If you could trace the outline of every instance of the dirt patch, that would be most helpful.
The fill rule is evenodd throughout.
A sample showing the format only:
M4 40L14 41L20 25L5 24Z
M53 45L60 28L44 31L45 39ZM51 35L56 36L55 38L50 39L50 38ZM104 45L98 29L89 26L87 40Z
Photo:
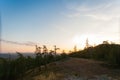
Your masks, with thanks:
M79 75L86 76L99 75L103 74L107 74L111 73L110 70L104 67L103 67L100 65L102 62L91 60L85 59L75 58L71 58L67 60L58 64L58 66L62 68L62 71L67 71L71 73L76 73L77 74L78 72Z

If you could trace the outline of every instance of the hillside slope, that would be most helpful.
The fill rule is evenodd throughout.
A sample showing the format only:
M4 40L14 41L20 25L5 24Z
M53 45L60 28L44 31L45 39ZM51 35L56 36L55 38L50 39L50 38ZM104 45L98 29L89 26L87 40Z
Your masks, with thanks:
M93 59L103 61L113 65L117 65L120 66L120 44L100 44L94 47L90 47L86 48L83 50L71 53L70 55L69 53L69 56L74 57L84 58L89 59Z
M107 80L112 80L117 79L115 80L120 80L119 75L120 77L120 71L118 70L116 71L112 69L109 69L106 67L101 66L101 65L103 62L91 60L79 58L69 58L63 61L60 61L52 63L51 63L47 65L48 67L47 71L43 70L42 72L32 76L31 78L30 74L36 74L33 72L28 74L26 78L25 76L25 80L29 80L27 79L32 80L83 80L81 79L85 80L90 79L100 80L104 80L101 78L107 78ZM36 70L37 72L37 69Z

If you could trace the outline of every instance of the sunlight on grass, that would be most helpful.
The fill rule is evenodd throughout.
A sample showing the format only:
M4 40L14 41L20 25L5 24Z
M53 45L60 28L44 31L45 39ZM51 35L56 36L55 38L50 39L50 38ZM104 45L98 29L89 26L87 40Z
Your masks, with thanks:
M62 76L63 75L59 73L49 72L44 73L46 74L41 74L35 77L34 76L34 80L60 80L60 79Z

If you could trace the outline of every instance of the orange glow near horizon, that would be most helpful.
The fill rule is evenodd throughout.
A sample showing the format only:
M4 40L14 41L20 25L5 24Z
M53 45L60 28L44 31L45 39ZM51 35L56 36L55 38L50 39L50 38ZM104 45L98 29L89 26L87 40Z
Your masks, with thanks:
M2 46L1 51L2 53L16 53L16 52L29 53L30 52L30 53L34 53L35 52L35 46L17 45L16 44L4 43L4 41L1 46ZM68 52L68 50L64 48L60 48L60 50L57 50L58 53L61 53L62 51L65 50L65 52ZM54 47L53 46L50 47L50 46L46 45L47 48L48 48L48 51L50 51L50 50L54 50ZM39 45L38 45L39 46ZM59 48L59 47L58 47Z
M1 53L2 52L15 53L16 51L19 52L34 52L35 50L34 46L30 46L20 45L5 43L2 43Z
M86 39L88 38L88 42L90 46L92 46L100 44L105 40L109 39L109 40L114 42L117 43L119 42L116 42L113 40L105 37L105 38L101 36L97 35L90 34L88 35L86 34L82 35L78 35L78 34L74 36L70 39L66 40L66 42L62 44L60 42L57 46L56 44L57 48L59 48L61 49L56 51L59 53L62 53L63 51L63 50L67 53L70 51L74 51L74 49L73 49L75 45L77 46L77 50L81 50L84 49L86 43ZM35 46L31 46L21 45L12 44L3 42L2 43L1 47L2 46L1 52L10 53L15 53L16 51L19 52L25 53L30 52L34 53L35 51ZM47 43L46 47L48 48L48 51L53 50L54 50L54 49L53 45L48 45Z

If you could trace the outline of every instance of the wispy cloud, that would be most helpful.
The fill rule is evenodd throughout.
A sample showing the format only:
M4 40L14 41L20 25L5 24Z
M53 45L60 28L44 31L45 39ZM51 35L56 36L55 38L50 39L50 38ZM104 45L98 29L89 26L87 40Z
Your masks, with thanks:
M12 44L21 45L32 46L34 46L38 43L30 42L31 41L26 42L22 42L12 41L1 39L0 38L0 42L8 43Z
M71 13L67 13L67 17L73 18L76 17L86 16L92 18L99 20L110 20L114 18L119 18L120 16L120 1L118 0L113 0L115 1L109 0L105 0L105 2L103 1L100 2L95 5L94 3L92 6L92 4L88 2L89 3L84 2L86 3L82 3L78 2L78 4L76 0L74 1L76 1L76 5L74 2L74 5L72 5L68 3L67 8L69 10L71 10L71 12L69 11Z

